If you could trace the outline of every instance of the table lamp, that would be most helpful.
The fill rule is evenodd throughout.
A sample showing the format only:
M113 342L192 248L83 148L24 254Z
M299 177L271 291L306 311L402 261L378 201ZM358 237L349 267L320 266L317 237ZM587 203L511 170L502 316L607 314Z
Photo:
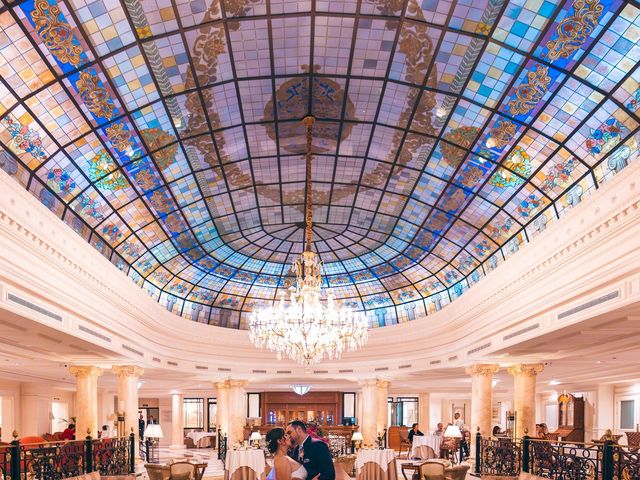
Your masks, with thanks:
M259 448L259 442L261 441L262 437L259 431L256 431L252 432L249 439L251 443L255 448Z
M455 425L447 425L447 427L443 435L444 438L449 438L462 439L463 437L462 433L459 427ZM463 456L462 448L462 444L463 443L459 442L460 448L460 459L459 463L461 463ZM455 453L456 452L452 451L453 463L455 463Z
M351 437L352 443L356 452L360 447L363 440L363 437L361 432L354 432Z
M159 463L159 456L158 439L163 438L163 433L160 424L147 424L146 428L144 432L144 437L150 441L150 446L149 457L151 457L146 460L150 463Z

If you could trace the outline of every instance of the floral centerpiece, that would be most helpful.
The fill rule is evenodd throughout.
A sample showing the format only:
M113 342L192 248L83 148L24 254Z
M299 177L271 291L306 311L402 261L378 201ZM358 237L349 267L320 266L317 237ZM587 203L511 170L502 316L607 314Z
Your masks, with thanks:
M312 438L320 440L329 445L329 440L326 433L322 428L320 424L314 421L309 421L311 422L307 422L307 426L306 430L308 435L310 435Z

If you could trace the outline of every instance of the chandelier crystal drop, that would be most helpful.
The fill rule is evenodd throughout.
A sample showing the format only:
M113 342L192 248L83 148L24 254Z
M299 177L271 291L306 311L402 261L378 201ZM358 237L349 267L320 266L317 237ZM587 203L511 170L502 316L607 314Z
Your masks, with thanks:
M327 290L326 301L322 301L322 263L318 255L311 251L312 233L312 180L311 176L312 146L312 130L315 119L309 115L303 121L307 129L306 162L306 203L305 250L299 259L294 262L293 267L296 277L296 285L289 288L289 292L281 291L279 295L280 299L268 308L253 311L249 321L249 338L256 347L265 348L276 352L278 360L287 357L304 365L318 364L323 358L339 359L343 351L351 351L361 347L365 344L369 337L368 323L365 315L338 304L334 299L333 292Z

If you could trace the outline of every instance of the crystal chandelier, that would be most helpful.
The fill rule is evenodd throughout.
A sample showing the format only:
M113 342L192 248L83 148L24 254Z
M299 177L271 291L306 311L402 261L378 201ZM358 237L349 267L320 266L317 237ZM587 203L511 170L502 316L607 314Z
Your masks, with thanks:
M305 365L310 365L320 362L323 358L336 359L346 350L351 351L363 346L368 339L368 322L363 314L337 304L331 291L327 291L326 302L322 302L322 263L318 255L311 251L312 233L312 130L315 119L309 115L302 120L307 129L306 148L306 173L305 250L293 266L296 276L296 285L289 288L288 299L286 291L281 291L279 300L270 307L260 310L254 310L249 321L249 338L256 347L269 349L277 353L277 358L287 357Z

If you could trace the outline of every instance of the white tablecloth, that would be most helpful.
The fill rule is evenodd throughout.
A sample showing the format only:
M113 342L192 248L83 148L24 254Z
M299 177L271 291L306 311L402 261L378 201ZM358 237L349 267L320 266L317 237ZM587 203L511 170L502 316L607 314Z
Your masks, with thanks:
M264 452L260 449L248 449L246 450L228 450L227 452L225 464L225 469L228 473L228 478L231 478L234 472L239 468L245 466L250 468L256 472L257 478L261 478L265 471L266 465Z
M416 451L419 447L423 445L431 447L434 451L436 457L440 457L440 447L443 437L432 434L431 435L419 436L414 436L411 450L408 458L412 458L416 456Z
M185 435L189 438L193 439L194 443L198 444L201 439L208 437L215 437L216 433L212 432L211 432L192 431L194 432L190 432Z
M355 465L357 472L367 463L372 462L378 464L382 470L386 472L389 464L391 461L395 460L395 451L391 449L377 450L379 449L360 449L357 454Z

